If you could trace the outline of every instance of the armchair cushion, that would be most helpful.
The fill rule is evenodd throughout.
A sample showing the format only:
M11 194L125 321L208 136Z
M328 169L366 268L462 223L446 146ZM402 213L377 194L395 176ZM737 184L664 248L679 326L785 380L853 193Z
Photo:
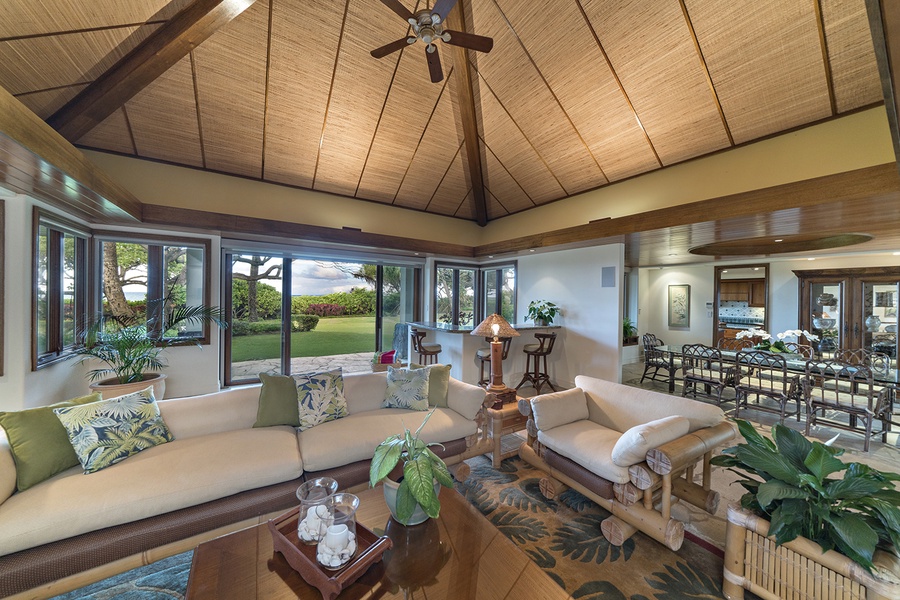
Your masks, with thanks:
M687 418L675 415L663 418L630 428L619 439L611 451L611 459L617 465L623 467L629 467L644 460L648 451L661 445L679 438L687 434L690 428L690 422Z
M626 483L630 481L628 468L617 465L610 458L612 449L621 435L619 432L606 428L584 419L558 426L546 431L538 430L538 441L558 454L575 462L595 474L614 483Z
M534 420L539 430L546 431L562 425L589 418L587 400L582 389L577 388L537 396L531 399L532 412L534 416Z

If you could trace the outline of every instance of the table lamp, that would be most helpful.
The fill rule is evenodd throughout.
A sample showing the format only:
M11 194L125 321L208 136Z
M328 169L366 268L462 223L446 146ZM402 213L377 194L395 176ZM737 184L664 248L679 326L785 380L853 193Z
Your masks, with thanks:
M488 316L472 331L471 335L483 337L493 337L490 345L491 355L491 379L487 391L496 394L506 392L509 388L503 383L502 364L502 350L503 344L499 338L516 337L520 335L501 315L495 313Z

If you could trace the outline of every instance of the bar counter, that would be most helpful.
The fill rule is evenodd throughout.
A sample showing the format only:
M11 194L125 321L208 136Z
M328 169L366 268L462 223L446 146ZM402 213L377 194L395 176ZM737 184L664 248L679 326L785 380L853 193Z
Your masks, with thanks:
M425 338L425 343L439 343L443 349L436 359L439 363L452 365L451 374L454 378L477 385L480 374L480 362L476 357L477 349L490 347L483 337L470 335L475 325L453 327L451 324L431 322L409 322L409 327L431 332ZM520 337L513 337L507 359L503 363L504 382L510 387L514 387L521 379L525 370L526 356L522 350L526 344L537 343L532 333L545 332L558 332L563 328L558 325L537 326L532 323L510 324L520 333ZM558 335L553 353L548 358L548 367L550 371L551 380L555 382L553 364L560 353L562 341ZM410 340L409 355L413 361L417 360L417 355L412 349ZM490 378L490 367L489 362L485 364L485 377ZM545 386L542 391L551 391Z

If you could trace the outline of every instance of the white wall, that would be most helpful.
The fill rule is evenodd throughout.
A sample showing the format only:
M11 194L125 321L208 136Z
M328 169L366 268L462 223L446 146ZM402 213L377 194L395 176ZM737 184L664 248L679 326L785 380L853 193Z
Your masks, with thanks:
M524 321L529 302L533 300L549 300L559 305L564 312L552 323L562 325L549 365L551 379L565 387L573 387L575 376L581 374L616 381L620 380L620 362L622 306L622 271L624 267L624 244L615 244L597 247L541 253L518 258L518 282L517 321ZM601 267L612 267L616 268L615 287L601 288ZM507 382L517 382L521 377L521 371L507 375Z

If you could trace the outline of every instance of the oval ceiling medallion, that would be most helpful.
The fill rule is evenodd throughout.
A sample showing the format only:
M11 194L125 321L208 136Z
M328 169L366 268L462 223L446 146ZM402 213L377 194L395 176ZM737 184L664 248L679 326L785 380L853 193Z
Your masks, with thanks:
M820 250L848 246L862 243L872 239L873 235L853 233L822 236L818 234L776 235L756 238L748 238L718 242L695 247L688 251L693 254L708 256L741 256L762 255Z

